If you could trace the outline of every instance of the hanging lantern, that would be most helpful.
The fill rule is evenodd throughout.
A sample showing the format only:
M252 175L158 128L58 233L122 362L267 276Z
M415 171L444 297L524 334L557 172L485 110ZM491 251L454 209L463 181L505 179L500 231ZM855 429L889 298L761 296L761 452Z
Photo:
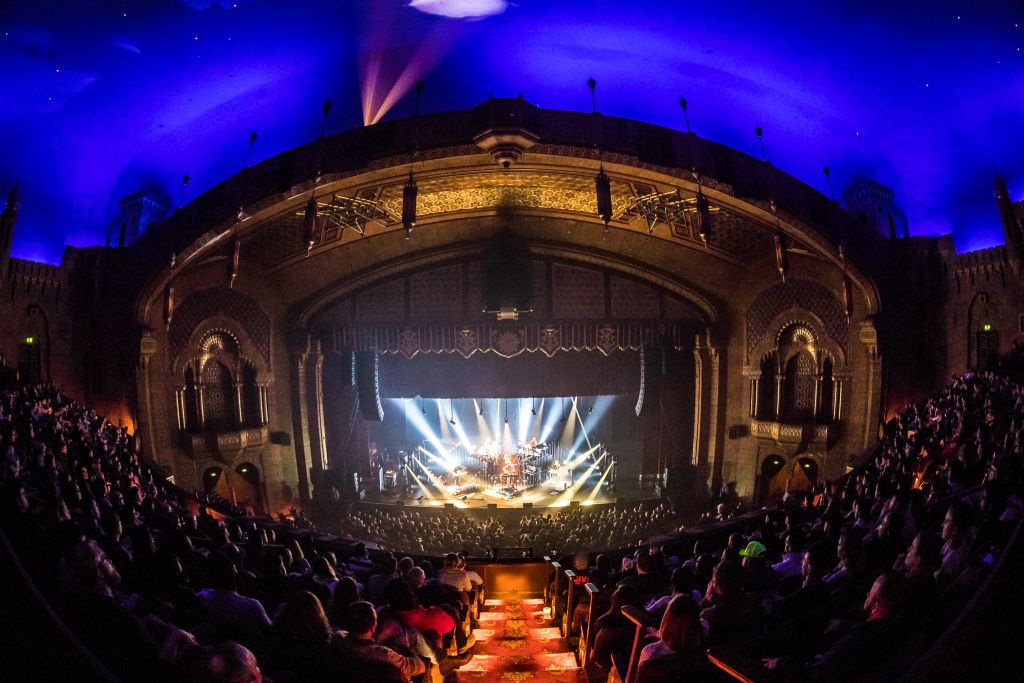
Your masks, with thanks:
M777 269L783 282L785 282L788 268L786 250L785 237L781 232L776 232L774 236L774 244L776 263Z
M604 171L602 163L598 174L595 179L597 202L597 212L603 222L605 231L608 231L612 213L612 203L611 196L610 179Z
M706 246L710 243L714 235L712 220L708 201L699 186L696 199L697 223L697 233Z
M229 288L233 288L236 279L239 271L240 249L240 240L236 237L234 241L232 264L229 283Z
M415 180L411 171L403 189L402 222L405 232L405 239L410 239L412 228L415 227L417 218L416 207L418 188Z
M852 281L849 276L844 273L842 285L842 298L844 306L845 314L848 320L852 317L853 309Z
M317 212L318 206L315 198L311 195L305 208L304 223L304 237L306 244L306 258L310 255L312 249L317 239Z
M164 308L163 314L165 325L165 330L169 330L173 318L174 306L174 286L169 286L165 293Z

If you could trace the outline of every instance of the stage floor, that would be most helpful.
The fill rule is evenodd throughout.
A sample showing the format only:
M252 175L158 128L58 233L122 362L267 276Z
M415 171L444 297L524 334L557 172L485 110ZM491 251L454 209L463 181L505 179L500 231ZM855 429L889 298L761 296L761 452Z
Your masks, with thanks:
M588 487L584 490L568 491L558 490L542 485L521 491L511 499L502 492L489 488L462 495L444 495L441 491L433 490L430 495L416 489L414 494L404 496L400 495L397 489L374 492L368 491L362 502L388 504L396 504L400 502L408 507L443 507L447 505L465 509L485 509L491 504L500 509L522 508L525 502L531 504L533 508L557 508L568 507L573 503L583 506L588 506L615 502L616 495L607 493L605 486L596 491Z

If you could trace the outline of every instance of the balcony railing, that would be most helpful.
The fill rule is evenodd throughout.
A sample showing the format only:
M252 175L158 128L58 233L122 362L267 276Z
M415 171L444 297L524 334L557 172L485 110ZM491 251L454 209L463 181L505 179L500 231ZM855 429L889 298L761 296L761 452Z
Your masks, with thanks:
M792 423L761 419L751 419L750 428L751 435L757 438L774 440L779 443L792 444L804 444L827 445L834 425L813 423Z
M228 454L235 455L247 449L262 447L268 443L268 429L265 425L260 427L242 429L234 431L208 432L197 434L182 433L182 447L192 456L211 454Z

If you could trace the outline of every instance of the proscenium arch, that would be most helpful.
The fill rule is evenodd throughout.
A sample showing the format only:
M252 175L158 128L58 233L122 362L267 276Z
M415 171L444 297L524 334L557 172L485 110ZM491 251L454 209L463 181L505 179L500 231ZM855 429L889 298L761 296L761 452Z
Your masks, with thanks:
M634 136L649 126L661 135L679 136L679 147L693 150L701 175L694 177L689 167L657 166L623 150L629 149L628 141L620 141L616 151L612 139L602 162L613 181L644 183L659 192L670 193L676 189L692 197L699 187L712 204L751 222L752 228L765 234L780 232L850 278L864 311L857 314L869 317L879 310L879 293L871 279L857 265L840 254L839 247L812 225L787 213L785 196L774 211L765 197L754 199L738 196L731 186L715 180L715 166L701 161L709 152L748 160L743 154L692 136L632 121L621 121L608 116L606 123L634 131ZM196 237L177 250L176 266L166 266L151 279L138 301L137 319L145 327L157 327L161 296L172 283L176 273L229 246L236 237L245 240L269 220L289 212L299 212L314 192L319 198L338 192L350 197L371 186L403 184L408 172L409 155L401 153L382 136L379 147L357 157L363 168L353 168L347 161L331 160L321 176L316 169L298 170L289 179L291 188L259 197L246 196L246 214L240 222L233 213L215 212L218 218L202 233L202 220L198 229L189 230ZM448 142L431 146L424 138L421 158L416 161L416 178L499 171L487 153L471 144L473 131L435 136ZM567 139L545 140L542 135L541 145L526 152L513 168L517 171L543 171L593 177L602 161L596 158L589 141L585 145L570 125L569 130L560 134ZM249 169L245 188L238 175L217 188L219 198L251 187L279 188L278 182L256 182L253 177L273 176L281 167L304 168L290 163L303 158L304 146L277 156ZM516 208L517 214L567 217L600 231L601 223L596 213ZM460 129L467 124L467 114L510 106L508 101L494 100L469 111L434 116L439 122L446 115L460 122ZM328 145L341 148L371 134L357 129L328 138ZM417 229L429 229L437 223L447 222L461 213L421 215ZM396 220L369 231L366 240L402 231ZM592 123L589 116L570 112L550 113L559 117L559 131L566 131L564 124L575 116L583 129L582 123ZM353 240L340 239L314 246L313 255L344 246ZM611 232L636 232L642 229L617 218L612 220ZM462 211L461 216L493 215L503 207ZM514 106L530 109L529 115L544 121L549 114L520 103ZM765 172L793 185L795 180L770 167ZM713 245L706 251L728 262L735 261ZM303 255L291 257L281 267L301 262ZM826 215L811 219L822 225L832 222ZM408 122L386 122L383 127L408 125ZM674 241L656 233L651 239ZM181 221L188 221L189 211L182 212ZM192 202L199 208L206 196ZM686 244L686 248L699 249L696 244ZM794 206L795 213L800 213L799 201Z
M361 290L414 273L437 267L470 262L482 256L491 243L489 239L425 251L414 251L403 257L380 263L368 264L355 275L331 283L294 307L291 328L307 329L323 313L336 303ZM712 328L720 322L719 305L711 296L697 290L689 283L670 273L651 269L633 260L608 252L585 251L566 244L524 241L523 245L533 257L554 259L570 265L585 266L611 271L654 287L676 296L687 303L702 327Z

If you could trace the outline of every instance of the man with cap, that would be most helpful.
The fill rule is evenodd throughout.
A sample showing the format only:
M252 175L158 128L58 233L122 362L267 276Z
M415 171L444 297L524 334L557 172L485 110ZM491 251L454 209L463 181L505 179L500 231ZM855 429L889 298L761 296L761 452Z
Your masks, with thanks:
M762 597L777 590L778 582L777 575L767 563L766 553L768 548L758 540L752 540L739 552L742 559L742 565L746 575L745 585L747 590Z

